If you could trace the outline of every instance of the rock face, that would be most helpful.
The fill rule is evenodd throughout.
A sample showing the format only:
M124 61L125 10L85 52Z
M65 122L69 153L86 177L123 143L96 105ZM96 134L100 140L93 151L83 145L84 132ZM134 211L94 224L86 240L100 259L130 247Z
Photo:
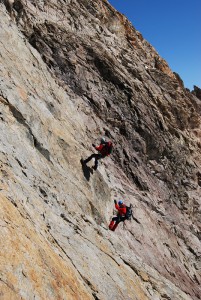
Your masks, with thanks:
M194 89L192 93L199 99L201 100L201 89L199 87L195 86L194 85Z
M168 299L175 300L200 299L200 248L201 148L201 104L198 98L184 88L181 79L172 72L166 63L125 17L112 8L106 0L77 0L14 1L11 19L4 3L0 4L0 162L0 241L0 299L82 299L117 300ZM102 135L113 141L115 146L113 154L101 162L96 172L89 167L80 165L80 158L92 154L91 142L97 143ZM126 204L133 203L135 220L120 225L115 232L108 231L108 224L113 212L113 198L125 200Z

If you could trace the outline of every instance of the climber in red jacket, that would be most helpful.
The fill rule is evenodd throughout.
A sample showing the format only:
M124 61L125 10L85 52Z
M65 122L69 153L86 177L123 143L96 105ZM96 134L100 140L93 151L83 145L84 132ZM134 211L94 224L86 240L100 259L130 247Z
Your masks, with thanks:
M96 170L98 166L98 160L110 155L112 151L113 146L111 142L110 141L106 142L105 138L101 138L101 144L99 146L95 146L93 143L92 146L99 152L93 154L86 159L85 160L81 160L82 163L86 164L93 158L95 158L95 165L93 167L94 170Z
M109 225L109 229L113 231L115 231L115 230L120 222L125 221L127 219L126 214L127 210L126 206L123 202L122 200L118 201L118 205L116 200L114 200L115 206L115 207L117 210L118 211L117 216L112 218L112 220Z

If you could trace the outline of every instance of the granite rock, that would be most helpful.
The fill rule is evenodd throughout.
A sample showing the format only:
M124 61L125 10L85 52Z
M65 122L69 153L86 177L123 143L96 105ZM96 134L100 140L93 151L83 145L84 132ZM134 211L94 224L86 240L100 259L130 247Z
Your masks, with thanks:
M0 296L3 300L12 299L64 299L135 300L148 299L200 300L200 233L201 159L201 105L197 95L189 92L164 60L123 15L119 13L105 0L51 0L47 1L19 0L18 6L14 2L12 20L4 4L0 2L0 79L0 211L1 241L0 254ZM127 204L133 203L135 220L120 225L114 233L107 230L113 211L113 199L123 198ZM102 135L114 142L113 154L101 161L97 172L91 168L93 161L86 166L80 164L80 158L85 158L93 152L92 143L97 143Z

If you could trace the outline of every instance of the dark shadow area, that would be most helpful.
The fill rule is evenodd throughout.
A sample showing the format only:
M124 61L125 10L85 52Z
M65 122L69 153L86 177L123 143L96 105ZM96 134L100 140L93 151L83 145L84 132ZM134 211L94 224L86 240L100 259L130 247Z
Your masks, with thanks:
M80 160L82 167L82 169L84 176L88 182L90 179L90 175L93 174L93 169L87 166L85 162L84 163L83 159Z

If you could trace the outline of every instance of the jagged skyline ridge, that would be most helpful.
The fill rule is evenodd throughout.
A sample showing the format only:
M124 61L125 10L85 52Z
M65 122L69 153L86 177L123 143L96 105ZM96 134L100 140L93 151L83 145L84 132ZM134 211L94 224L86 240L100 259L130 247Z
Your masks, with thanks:
M199 38L200 34L201 22L200 14L201 8L201 2L198 0L193 0L192 2L184 1L177 1L171 0L167 2L162 2L158 0L151 1L133 1L127 0L123 1L119 0L108 0L116 9L125 14L135 27L155 48L159 53L168 63L173 71L179 74L183 81L186 88L193 90L194 85L201 87L201 39Z

